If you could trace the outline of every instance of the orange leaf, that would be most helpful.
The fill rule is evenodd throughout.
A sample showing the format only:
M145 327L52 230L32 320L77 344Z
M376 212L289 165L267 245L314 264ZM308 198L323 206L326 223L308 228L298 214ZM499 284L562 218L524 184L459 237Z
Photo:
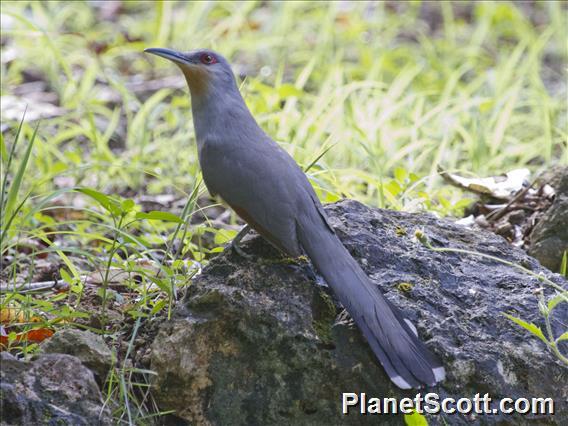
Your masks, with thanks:
M38 329L33 329L28 331L25 340L32 343L39 343L47 338L51 337L54 333L54 331L50 329L46 328L42 328ZM27 333L23 333L21 334L25 334Z
M50 337L54 334L53 330L46 328L40 328L38 329L34 329L24 332L16 334L15 342L39 343L46 339ZM4 347L8 346L9 340L8 335L0 335L0 346Z

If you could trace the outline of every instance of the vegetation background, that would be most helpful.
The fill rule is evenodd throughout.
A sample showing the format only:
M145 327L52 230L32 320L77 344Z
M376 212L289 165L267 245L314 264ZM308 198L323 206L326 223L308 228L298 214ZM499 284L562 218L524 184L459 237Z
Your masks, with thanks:
M10 317L7 340L12 349L26 355L38 349L29 331L50 330L71 324L104 334L112 342L128 341L140 320L169 310L178 293L211 255L220 251L238 228L237 218L207 197L201 184L188 94L182 77L171 63L143 54L145 47L166 47L182 50L204 47L216 49L232 61L248 105L263 128L305 167L323 202L349 197L374 206L460 216L470 200L458 189L445 185L438 173L438 167L468 175L496 175L514 168L528 167L535 175L557 163L568 164L566 78L568 21L565 2L207 2L56 2L3 1L1 5L1 69L2 283L13 286L2 298L3 311L17 312ZM19 290L21 284L44 283L55 280L66 284L66 291L36 295ZM123 363L109 380L109 398L128 393L116 385L135 370Z

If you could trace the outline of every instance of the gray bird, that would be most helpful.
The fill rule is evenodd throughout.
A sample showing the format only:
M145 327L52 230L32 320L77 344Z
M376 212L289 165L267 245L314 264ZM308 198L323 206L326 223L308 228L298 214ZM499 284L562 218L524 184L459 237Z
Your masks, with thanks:
M205 184L212 195L218 195L246 222L273 245L291 257L306 254L356 323L390 378L399 387L405 389L434 385L445 378L444 369L439 361L417 337L416 330L397 308L384 297L345 248L329 224L324 210L305 174L291 156L269 137L258 125L242 98L229 63L224 57L213 51L201 49L184 53L162 48L151 48L144 51L170 60L179 66L186 79L191 93L192 109L199 159Z

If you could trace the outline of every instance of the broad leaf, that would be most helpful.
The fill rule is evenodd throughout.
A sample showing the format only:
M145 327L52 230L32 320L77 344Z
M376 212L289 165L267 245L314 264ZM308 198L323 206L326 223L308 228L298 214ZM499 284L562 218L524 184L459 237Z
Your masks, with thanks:
M178 223L183 223L183 220L175 214L169 212L155 211L151 211L146 213L144 212L140 212L135 215L136 219L158 220L162 221Z

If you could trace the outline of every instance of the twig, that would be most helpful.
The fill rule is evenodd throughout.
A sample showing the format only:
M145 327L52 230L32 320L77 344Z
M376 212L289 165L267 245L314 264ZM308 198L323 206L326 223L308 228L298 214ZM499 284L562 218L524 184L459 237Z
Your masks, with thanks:
M25 293L41 291L47 291L51 290L60 291L64 291L68 289L69 285L62 281L56 280L51 281L46 281L29 283L17 284L0 284L0 293L7 293L12 292Z
M524 197L528 191L528 190L532 188L536 181L533 181L532 183L523 189L519 192L501 209L495 210L489 213L486 217L487 220L491 220L496 221L498 220L506 214L508 210L514 203L518 201Z

